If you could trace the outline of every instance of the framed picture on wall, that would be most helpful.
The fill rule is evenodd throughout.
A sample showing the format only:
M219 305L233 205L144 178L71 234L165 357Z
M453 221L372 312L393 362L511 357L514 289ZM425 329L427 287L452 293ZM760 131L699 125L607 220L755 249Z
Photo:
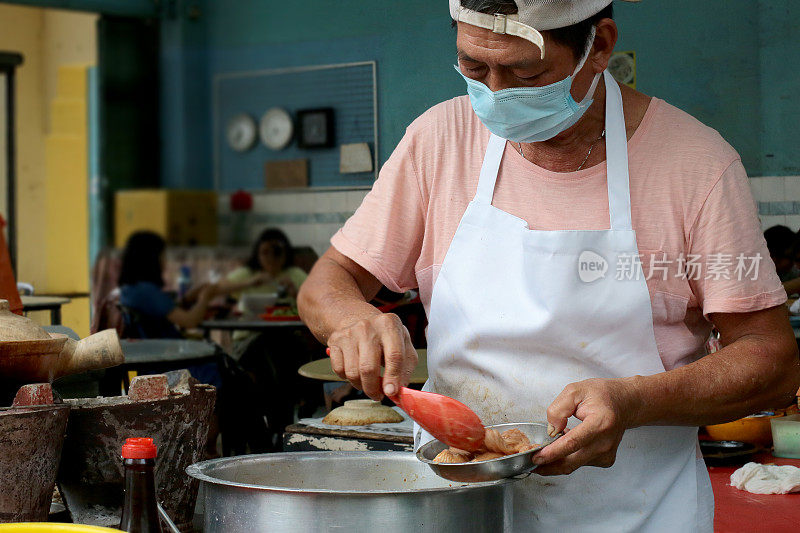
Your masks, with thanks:
M319 108L315 109L298 110L297 114L298 140L298 146L303 149L330 148L335 146L335 133L334 112L334 108Z

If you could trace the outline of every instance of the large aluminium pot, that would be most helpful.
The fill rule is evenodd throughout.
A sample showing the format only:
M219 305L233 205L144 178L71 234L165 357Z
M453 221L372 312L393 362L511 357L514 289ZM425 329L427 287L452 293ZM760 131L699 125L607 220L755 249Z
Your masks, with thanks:
M409 452L294 452L215 459L190 466L187 473L203 482L205 531L229 533L263 531L289 532L366 531L383 533L429 531L453 533L510 531L512 520L512 479L488 483L464 484L448 481L435 475L430 468Z

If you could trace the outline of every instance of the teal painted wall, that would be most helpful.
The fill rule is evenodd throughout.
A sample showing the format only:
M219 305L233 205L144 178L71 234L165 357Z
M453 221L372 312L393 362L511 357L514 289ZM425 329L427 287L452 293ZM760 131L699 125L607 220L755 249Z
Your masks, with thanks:
M235 4L218 0L207 0L202 7L207 27L206 55L207 70L195 65L194 72L205 76L209 89L214 74L290 66L338 63L376 59L378 64L380 160L385 161L411 121L432 105L459 94L463 83L450 67L455 61L454 31L450 29L447 5L443 2L433 3L428 0L406 0L400 13L389 10L382 1L345 0L333 3L320 0L300 3L241 0ZM179 149L165 150L162 178L167 187L181 187L191 183L196 186L213 187L213 175L210 157L212 146L211 95L202 96L208 100L204 118L193 115L193 130L207 132L207 137L187 150L208 164L190 178L180 172L180 164L166 159L184 158ZM174 131L179 118L174 105L164 105L164 130ZM178 93L189 97L191 91L174 80L165 82L162 96L173 101L169 85L174 82ZM202 51L193 43L192 52L196 58ZM172 58L177 52L171 47L164 52ZM161 72L176 72L173 65Z
M760 123L758 4L751 0L660 0L635 4L615 3L616 17L620 30L619 50L635 50L637 55L637 88L644 93L661 98L689 113L720 132L739 151L750 175L761 174L762 160L757 132Z
M376 0L307 0L300 2L265 0L205 0L191 3L201 6L202 24L183 16L176 24L193 25L192 35L164 43L165 69L161 72L181 72L177 80L164 80L162 94L165 99L162 138L173 132L174 146L164 152L163 179L166 186L212 187L212 114L210 89L214 74L288 66L378 60L380 159L384 162L410 122L431 105L464 92L463 82L452 69L456 43L445 0L406 0L400 4ZM800 63L800 1L787 0L650 0L636 4L615 3L621 38L617 49L637 51L638 89L680 107L719 131L740 152L750 175L800 174L800 159L794 146L800 115L795 97L800 91L800 75L795 67ZM182 103L176 94L190 100Z
M797 98L800 90L800 2L792 0L662 0L642 2L638 4L615 3L621 37L618 50L636 49L640 91L665 99L718 130L740 153L749 175L800 175L800 154L796 142L800 113Z
M759 22L758 33L760 38L759 57L761 120L758 135L760 140L761 170L763 175L800 175L800 149L797 144L800 131L800 74L797 69L800 64L800 2L793 0L778 1L772 0L759 0Z
M208 14L210 74L291 66L327 64L368 60L377 60L379 133L379 157L381 162L386 160L412 120L432 105L459 94L463 82L450 66L455 62L454 30L449 28L449 17L446 3L427 0L405 0L401 13L387 9L387 3L358 0L346 0L333 3L314 0L308 3L292 4L280 10L281 16L275 17L272 9L266 9L265 2L243 1L240 9L234 10L222 2L210 2ZM254 182L243 178L242 184Z
M160 30L160 40L161 52L159 73L161 120L161 182L169 188L196 188L209 189L213 187L211 179L211 128L209 58L207 41L209 18L194 10L197 3L184 0L177 2L174 10L162 15Z

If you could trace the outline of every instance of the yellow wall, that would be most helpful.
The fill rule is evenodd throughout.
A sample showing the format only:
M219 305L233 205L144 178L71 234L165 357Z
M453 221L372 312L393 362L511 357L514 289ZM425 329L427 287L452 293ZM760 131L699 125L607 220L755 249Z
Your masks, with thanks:
M28 243L43 243L46 236L42 210L45 200L44 167L44 137L45 131L43 85L44 42L42 38L44 19L41 10L0 4L0 49L22 53L25 61L18 70L16 79L17 163L16 167L17 183L17 234L20 245L18 255L18 280L33 283L37 288L46 285L46 268L43 245L32 246Z
M96 65L97 52L96 27L97 15L76 12L53 10L43 10L44 76L44 97L46 102L51 102L57 97L58 75L58 68L66 65ZM48 109L45 109L45 126L49 127L50 118ZM85 93L79 96L84 97Z
M47 194L47 231L46 252L47 274L47 292L59 294L89 293L88 236L88 181L87 70L86 66L59 66L56 96L50 103L50 131L45 140L46 167L45 178ZM79 298L63 309L63 322L83 336L89 332L89 298Z
M18 71L16 91L17 103L17 196L18 280L33 283L37 293L88 292L88 226L86 205L88 180L85 105L85 66L96 63L96 15L0 4L0 49L22 53L25 61ZM63 308L62 321L83 336L89 333L89 308L88 299L82 298ZM58 78L62 66L81 66L72 70L72 81ZM75 76L83 76L82 94L74 94ZM49 314L36 312L32 318L48 324ZM67 94L58 93L64 86Z

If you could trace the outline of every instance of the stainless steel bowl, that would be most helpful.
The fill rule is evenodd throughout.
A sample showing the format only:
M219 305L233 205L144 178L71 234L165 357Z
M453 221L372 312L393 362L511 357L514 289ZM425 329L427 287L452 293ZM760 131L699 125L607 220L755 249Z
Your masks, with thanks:
M187 473L203 482L204 504L204 531L229 533L263 531L299 532L348 531L376 531L383 533L416 531L463 532L510 531L512 520L512 479L479 484L463 484L446 481L435 475L410 452L296 452L234 457L206 461L190 466Z
M451 464L437 463L432 460L442 451L449 446L437 440L431 441L420 447L416 454L418 459L429 466L436 474L448 480L459 482L471 483L490 482L530 473L537 467L532 461L533 456L540 450L558 438L547 435L547 424L537 423L509 423L487 426L501 432L511 429L518 429L526 435L535 446L532 450L487 461Z

